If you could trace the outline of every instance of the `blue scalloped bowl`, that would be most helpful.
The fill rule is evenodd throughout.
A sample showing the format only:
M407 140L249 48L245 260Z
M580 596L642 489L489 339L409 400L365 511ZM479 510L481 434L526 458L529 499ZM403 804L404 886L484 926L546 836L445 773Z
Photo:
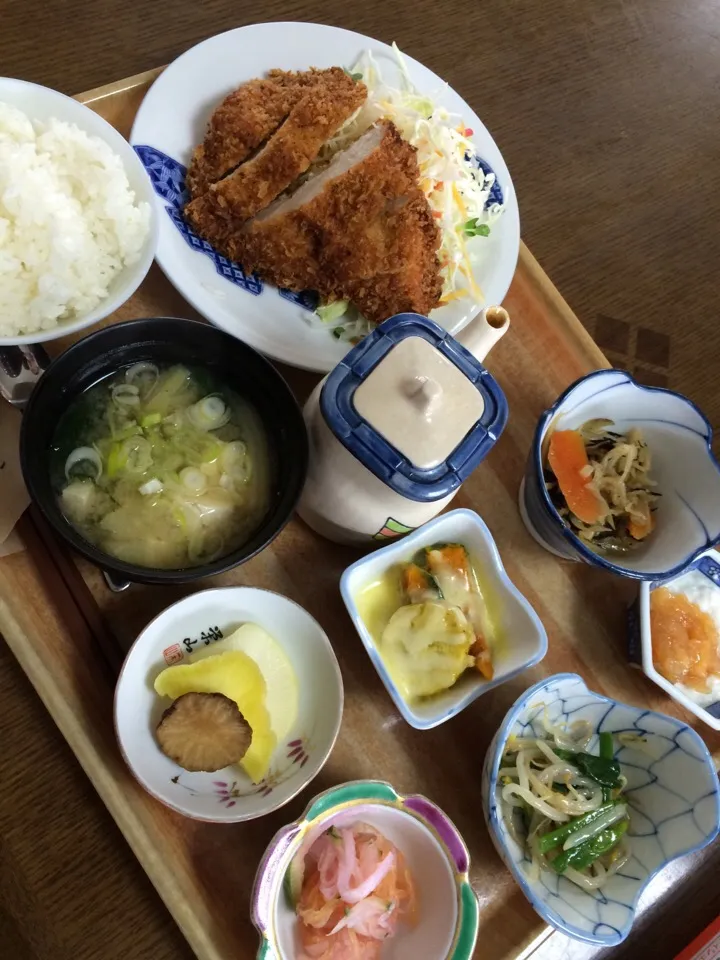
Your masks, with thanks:
M592 692L576 674L558 674L538 683L523 694L511 708L489 748L485 759L482 787L484 814L496 849L536 911L549 924L574 939L607 947L620 943L630 932L639 898L650 880L671 861L705 847L715 839L720 828L720 790L713 762L703 741L688 725L668 716L626 705ZM527 856L507 831L500 809L500 787L497 776L505 744L510 735L546 736L542 722L545 708L552 723L587 719L597 731L640 733L647 741L646 752L622 746L615 753L628 782L626 791L630 812L629 842L631 853L629 861L600 891L586 892L565 878L544 871L538 880L529 879Z
M640 385L627 372L609 369L593 372L573 383L541 417L536 429L519 499L520 512L527 529L541 546L560 557L589 563L623 576L641 580L658 580L675 576L720 538L720 466L712 454L712 429L706 417L690 400L672 391ZM592 551L560 516L550 500L543 477L544 445L550 430L574 428L593 418L611 418L621 431L636 426L642 429L653 458L653 477L662 496L658 504L656 528L648 539L629 554L616 560Z

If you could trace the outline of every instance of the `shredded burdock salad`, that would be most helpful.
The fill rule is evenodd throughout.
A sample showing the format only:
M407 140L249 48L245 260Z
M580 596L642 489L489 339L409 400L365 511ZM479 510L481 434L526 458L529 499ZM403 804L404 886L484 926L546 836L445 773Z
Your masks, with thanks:
M652 533L655 525L655 511L660 495L651 476L652 464L651 452L640 430L634 426L623 432L612 429L615 423L608 419L592 419L573 430L555 430L550 436L545 474L545 483L551 500L562 518L571 525L577 536L598 552L624 554L634 549Z

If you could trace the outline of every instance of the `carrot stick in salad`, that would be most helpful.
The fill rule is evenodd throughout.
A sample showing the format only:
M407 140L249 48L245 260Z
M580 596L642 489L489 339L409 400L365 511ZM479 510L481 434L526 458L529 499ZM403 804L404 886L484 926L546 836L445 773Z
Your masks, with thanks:
M582 437L577 430L553 431L550 440L548 455L548 462L570 511L584 523L593 524L601 522L607 512L607 505L602 497L592 484L590 464Z

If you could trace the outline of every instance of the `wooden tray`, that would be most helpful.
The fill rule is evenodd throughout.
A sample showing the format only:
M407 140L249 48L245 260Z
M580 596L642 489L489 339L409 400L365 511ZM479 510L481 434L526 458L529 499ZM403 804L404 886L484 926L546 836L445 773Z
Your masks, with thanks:
M298 815L315 792L351 778L378 777L390 780L400 791L424 793L439 803L462 831L472 855L471 880L480 898L482 956L488 960L514 960L531 952L548 932L494 852L481 812L480 775L484 751L507 709L522 690L546 675L567 669L581 673L595 689L626 701L679 715L692 726L697 723L626 663L624 616L636 588L586 566L558 561L539 548L524 531L515 503L534 424L542 410L576 377L608 363L523 244L515 277L505 303L512 317L512 330L493 352L489 364L507 394L511 413L507 430L488 460L465 485L453 505L472 507L484 517L495 536L509 575L537 610L547 629L551 647L541 665L480 699L455 720L429 732L417 732L399 720L346 615L338 590L339 573L359 554L322 540L295 520L274 543L250 563L203 586L247 583L276 590L303 604L323 625L338 652L345 682L346 704L342 731L331 758L310 789L279 812L249 824L213 825L186 820L155 801L139 787L122 762L114 737L112 707L114 680L125 652L143 625L171 602L199 587L133 587L125 594L110 593L97 569L66 552L31 509L17 527L26 551L0 560L0 630L199 958L203 960L238 960L254 956L257 938L249 919L249 897L256 866L274 831ZM138 105L158 70L79 96L127 136ZM197 316L154 265L141 289L109 322L154 315ZM302 400L318 378L292 370L282 370ZM720 737L698 726L716 757L720 757ZM68 343L59 340L49 346L57 353Z

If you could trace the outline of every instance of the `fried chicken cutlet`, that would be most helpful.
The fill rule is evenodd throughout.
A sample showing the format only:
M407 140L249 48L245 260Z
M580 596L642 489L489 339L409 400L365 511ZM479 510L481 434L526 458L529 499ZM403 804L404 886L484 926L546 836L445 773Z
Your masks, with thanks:
M193 226L214 215L229 216L242 220L249 219L264 208L310 167L324 144L347 119L351 117L367 98L366 86L342 73L342 80L336 77L318 79L316 83L307 85L302 96L294 105L282 123L256 154L187 205L186 215Z
M383 121L370 128L348 148L334 156L328 165L313 175L292 193L278 198L250 220L214 215L194 224L199 234L223 254L278 286L295 290L316 289L323 299L352 299L368 319L377 323L396 313L412 310L426 315L438 302L442 288L437 253L441 236L424 195L418 186L419 174L415 148L405 141L391 122Z
M294 108L308 96L315 105L314 115L307 110L294 117L286 134L291 134L294 128L302 140L311 137L321 138L308 163L313 159L322 144L364 100L367 94L364 84L357 83L338 66L323 70L313 69L301 72L271 71L267 78L251 80L227 96L211 116L204 143L195 150L185 181L192 199L199 197L245 162L262 157L293 114ZM291 178L274 194L267 196L266 203L289 184L302 170L292 174L292 164L281 150L283 143L287 154L290 141L287 135L276 145L257 172L256 181L262 182L262 176L285 171ZM301 143L295 168L302 164L302 156L311 150L311 143ZM240 176L235 189L240 189L245 181Z
M406 202L373 226L373 235L379 225L383 236L383 252L386 268L372 275L361 277L347 273L338 286L338 295L353 302L363 316L372 322L378 323L391 316L405 312L416 312L426 315L438 304L442 291L442 279L440 275L437 251L440 241L439 229L433 217L426 198L417 186L409 195Z

